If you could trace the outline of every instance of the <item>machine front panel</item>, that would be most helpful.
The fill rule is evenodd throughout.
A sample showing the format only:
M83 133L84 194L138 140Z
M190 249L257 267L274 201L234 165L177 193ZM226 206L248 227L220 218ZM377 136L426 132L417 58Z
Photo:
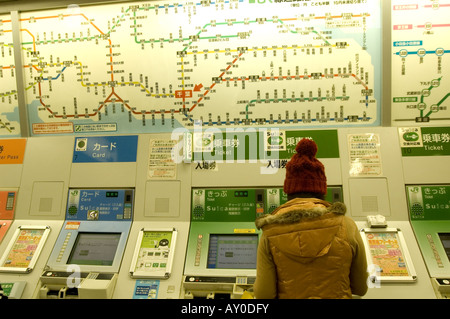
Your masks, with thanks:
M0 190L0 242L2 241L8 230L13 220L14 216L15 207L16 207L17 190Z
M450 277L450 262L448 256L449 247L450 219L450 185L410 185L406 187L408 199L410 217L412 226L414 230L426 264L431 277Z
M49 268L53 270L66 271L68 266L72 264L78 265L82 271L95 271L111 273L118 272L131 226L132 220L134 189L69 189L68 203L66 211L66 219L48 262Z

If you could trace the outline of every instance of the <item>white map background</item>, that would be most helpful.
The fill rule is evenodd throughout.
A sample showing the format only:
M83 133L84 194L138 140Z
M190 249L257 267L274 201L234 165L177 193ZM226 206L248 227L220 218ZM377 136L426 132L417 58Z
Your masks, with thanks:
M14 52L11 25L11 17L8 15L0 15L0 135L11 136L20 136L20 129L17 96L17 90L15 72Z
M268 127L299 128L380 125L381 81L381 21L379 1L361 1L356 4L344 4L340 1L254 2L236 0L189 2L159 1L90 6L20 13L26 98L32 134L116 132L121 133L165 132L177 127L191 127L195 120L209 126L229 127L262 126ZM1 100L1 122L12 122L15 106L13 97L11 102ZM13 84L8 70L2 69L5 76L0 78L0 95L14 89L5 87ZM10 33L4 31L11 26L3 21L0 41L5 49ZM13 63L7 54L0 59L2 67ZM17 131L0 128L0 135L17 134Z
M392 0L392 7L392 112L392 126L399 126L450 125L450 40L450 1L411 1L407 3L397 0Z

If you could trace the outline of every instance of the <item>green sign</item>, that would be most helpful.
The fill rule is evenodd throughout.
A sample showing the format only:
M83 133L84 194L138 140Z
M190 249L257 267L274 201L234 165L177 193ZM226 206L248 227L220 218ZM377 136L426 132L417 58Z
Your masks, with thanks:
M450 220L450 185L414 185L406 187L408 199L409 209L411 220L419 221L420 220Z
M399 139L401 144L402 154L403 157L412 156L446 156L450 155L450 127L410 127L406 128L399 128Z
M14 286L14 283L1 283L2 291L3 289L3 294L9 297Z
M286 135L287 145L285 152L280 152L280 158L286 159L290 159L295 153L295 148L299 141L303 138L309 138L316 142L318 149L316 156L318 158L340 158L339 150L337 130L306 130L304 131L286 131Z
M264 189L194 189L192 192L192 204L191 221L224 222L253 222L257 217L270 213L278 207L288 201L288 197L284 192L282 188L270 188ZM342 191L341 187L328 187L325 199L330 202L342 201Z
M172 231L145 231L143 234L142 240L141 244L140 249L154 248L158 248L161 245L169 247L171 246L172 235Z
M279 206L287 202L288 201L288 197L286 193L284 193L283 188L275 188L271 189L266 189L266 198L265 205L266 209L265 213L267 214L272 212L274 210ZM337 201L342 202L342 187L327 187L327 192L325 196L324 200L332 203Z
M226 161L231 162L235 161L264 160L277 160L290 159L295 152L295 148L297 144L301 139L306 138L314 140L318 146L318 151L316 155L319 158L339 158L339 150L337 130L311 130L289 131L274 129L240 129L221 131L217 129L212 129L194 133L186 138L192 140L193 161Z
M257 198L255 189L194 189L192 192L192 204L191 217L192 221L200 221L215 222L219 221L242 222L254 221L256 217L256 200Z

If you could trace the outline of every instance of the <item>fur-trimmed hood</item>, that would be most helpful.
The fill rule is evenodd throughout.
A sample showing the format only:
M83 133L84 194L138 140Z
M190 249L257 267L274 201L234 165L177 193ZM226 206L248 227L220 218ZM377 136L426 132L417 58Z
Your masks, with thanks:
M257 278L254 286L255 298L352 298L352 294L363 295L367 292L367 264L364 246L356 224L351 218L345 216L346 208L343 203L331 203L315 199L304 199L297 198L281 206L271 214L258 218L255 222L258 228L263 228L258 249Z
M258 218L255 222L258 229L262 228L264 237L268 240L273 254L281 254L285 257L300 263L308 263L316 258L327 255L336 237L345 237L343 230L343 226L346 209L345 205L339 202L331 203L319 199L311 198L296 198L282 205L271 214Z
M260 217L255 220L255 224L258 229L260 229L267 225L278 224L290 224L297 223L307 218L312 218L319 217L328 213L334 213L337 215L345 215L346 211L346 207L344 203L340 202L329 203L329 202L323 200L311 198L296 198L282 205L272 212L271 214ZM302 203L311 203L307 207L303 207Z

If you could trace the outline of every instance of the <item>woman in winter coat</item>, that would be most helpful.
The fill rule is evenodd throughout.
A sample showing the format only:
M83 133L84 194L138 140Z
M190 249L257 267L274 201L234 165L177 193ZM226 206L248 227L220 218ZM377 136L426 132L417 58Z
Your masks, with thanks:
M258 249L257 264L257 274L254 290L255 298L274 299L303 298L349 299L354 295L364 295L367 291L367 264L364 246L355 222L345 215L347 207L341 202L331 203L324 200L327 185L323 164L315 158L317 146L313 140L301 139L296 148L296 152L286 167L286 178L284 184L284 189L289 201L268 215L262 216L255 221L257 228L263 230Z

